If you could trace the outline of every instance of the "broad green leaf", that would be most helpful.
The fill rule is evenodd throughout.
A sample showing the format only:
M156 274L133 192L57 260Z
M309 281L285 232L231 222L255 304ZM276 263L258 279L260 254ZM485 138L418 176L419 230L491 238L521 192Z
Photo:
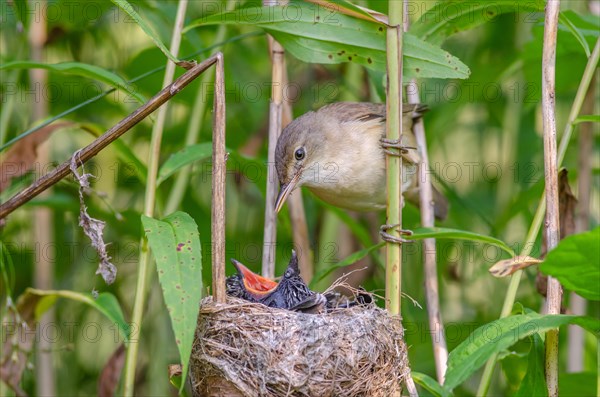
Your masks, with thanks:
M66 298L86 304L98 310L103 314L118 327L121 334L127 343L130 337L130 327L125 320L119 303L115 296L110 293L105 292L101 293L95 298L90 294L85 294L67 290L43 290L28 288L24 293L41 297L43 297L38 303L38 308L36 308L36 316L41 316L45 310L50 308L57 298Z
M180 151L172 154L161 167L158 174L157 185L159 185L181 168L194 162L210 157L212 154L212 142L197 144L185 147Z
M448 391L441 385L437 381L425 374L417 372L412 371L411 374L414 381L426 390L432 394L437 397L450 397L452 394Z
M600 115L581 115L574 120L573 124L577 124L585 122L595 122L600 123Z
M462 383L483 365L490 357L506 349L519 340L530 336L536 333L541 333L568 324L577 324L593 333L596 337L600 336L600 320L590 317L563 315L540 315L535 312L522 315L516 315L496 320L476 329L471 335L451 352L448 359L448 365L444 385L446 389L451 390Z
M152 40L155 44L165 55L168 58L174 63L178 63L179 61L169 50L162 42L158 36L153 30L146 22L135 10L128 1L124 0L110 0L128 14L140 27Z
M548 253L540 267L542 272L558 279L564 288L571 290L585 298L596 301L600 300L600 226L594 230L569 236L560 241L558 245Z
M373 251L377 250L385 245L383 242L353 253L337 263L324 269L315 275L311 281L310 286L313 287L321 280L335 270L344 267L351 265L360 260L368 255Z
M94 65L77 62L64 62L52 64L30 61L14 61L0 65L0 70L21 69L45 69L84 77L99 81L124 91L137 99L141 103L145 103L145 98L140 94L135 91L135 89L122 78L116 74L98 66Z
M189 215L183 212L175 212L162 220L158 220L142 215L142 224L157 265L157 269L164 299L170 316L181 360L183 377L181 385L184 385L188 367L200 304L202 288L202 276L201 247L197 225Z
M529 354L527 371L515 396L516 397L524 397L535 396L544 397L548 395L545 379L544 362L545 364L545 348L544 343L540 335L535 333L530 337L531 343L531 348Z
M266 7L247 7L211 16L192 22L185 30L203 25L220 24L252 25L261 28L273 36L293 55L303 61L326 64L348 62L354 62L376 70L386 70L386 28L379 23L361 19L338 13L320 6L303 2L292 2L288 6ZM404 34L404 74L408 77L465 78L470 74L468 67L459 60L440 48L426 42L414 35Z
M422 15L411 27L409 32L433 44L441 44L449 37L459 32L471 29L488 22L502 14L517 12L523 12L522 18L531 18L531 12L544 12L545 1L541 0L524 1L518 0L489 0L485 1L473 0L456 0L439 2Z
M472 232L462 230L447 228L431 227L433 228L418 228L413 230L413 234L408 238L413 239L438 238L443 238L465 240L484 242L495 246L503 250L512 256L515 256L514 251L504 242L496 238Z

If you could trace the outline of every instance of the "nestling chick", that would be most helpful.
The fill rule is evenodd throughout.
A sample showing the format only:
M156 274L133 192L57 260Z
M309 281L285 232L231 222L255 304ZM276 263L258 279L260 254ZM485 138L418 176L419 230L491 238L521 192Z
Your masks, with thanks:
M385 130L386 110L384 104L340 102L327 105L314 112L309 112L292 121L283 131L277 143L275 157L275 163L281 188L276 204L276 211L280 210L288 196L295 187L305 186L318 197L327 203L350 210L367 211L385 209L387 200L385 157ZM413 148L400 151L404 167L402 191L407 200L418 206L419 200L418 189L417 164L420 160L412 130L413 123L426 108L422 105L403 104L403 146ZM447 201L435 188L433 193L435 217L443 220L447 214Z

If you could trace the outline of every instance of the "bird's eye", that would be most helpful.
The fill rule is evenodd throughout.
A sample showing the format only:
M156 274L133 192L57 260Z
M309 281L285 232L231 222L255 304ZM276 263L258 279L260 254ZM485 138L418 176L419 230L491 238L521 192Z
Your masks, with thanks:
M301 160L305 158L305 152L304 148L300 147L302 148L297 149L294 154L296 160Z

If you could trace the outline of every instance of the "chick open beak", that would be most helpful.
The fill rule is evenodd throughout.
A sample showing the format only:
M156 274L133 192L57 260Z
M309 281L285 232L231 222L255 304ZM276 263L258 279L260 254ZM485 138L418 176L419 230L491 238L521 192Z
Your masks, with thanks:
M245 288L251 293L257 295L261 295L269 293L277 287L277 282L261 276L253 272L244 265L238 261L234 259L231 260L238 272L242 277Z
M275 210L277 214L280 211L284 204L287 198L295 188L299 180L301 173L300 169L289 182L281 185L280 189L275 205Z

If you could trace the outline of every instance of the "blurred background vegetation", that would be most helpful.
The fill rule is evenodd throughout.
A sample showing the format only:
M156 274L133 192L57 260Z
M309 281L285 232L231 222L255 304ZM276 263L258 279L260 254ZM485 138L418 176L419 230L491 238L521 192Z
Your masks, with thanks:
M468 80L419 80L422 100L429 108L425 120L432 168L436 175L436 184L451 201L449 217L439 225L502 238L519 252L543 189L543 159L540 108L542 14L532 13L502 15L477 28L453 36L442 46L469 66L472 74ZM71 177L12 214L0 232L13 300L32 285L83 292L113 292L129 319L134 298L145 183L131 155L146 163L152 120L146 119L120 139L131 154L112 144L84 167L94 175L93 192L85 198L91 215L106 222L105 239L118 272L117 281L108 287L95 273L98 259L78 224L78 187ZM224 52L227 94L227 148L249 160L230 160L227 184L227 257L234 257L258 272L262 249L268 118L271 71L266 36L251 27L227 25L222 44L217 41L219 27L210 25L185 32L179 57L207 58L220 43ZM78 3L66 1L32 2L25 18L20 18L12 0L2 0L0 43L0 62L32 59L32 26L40 15L47 20L41 62L79 61L105 68L129 80L155 71L134 83L137 92L148 98L161 89L165 57L129 17L107 0ZM478 326L498 318L508 280L492 278L486 270L503 256L497 248L472 242L439 240L438 248L441 306L450 351ZM97 312L76 302L61 300L53 313L56 328L46 330L57 337L48 350L59 395L94 395L99 373L119 343L113 326ZM49 70L44 86L32 86L32 77L26 69L0 70L1 90L0 145L40 122L33 108L45 101L48 116L56 115L110 88L94 80ZM293 104L294 117L333 101L380 101L382 78L355 64L327 65L307 64L286 55L290 84L284 91ZM365 246L354 236L358 230L376 242L378 225L384 223L384 214L349 214L355 225L350 231L340 213L324 206L308 192L303 193L316 271L326 268ZM155 274L139 340L141 344L136 391L140 395L176 395L176 390L169 385L166 366L179 360L171 328ZM431 375L435 373L425 302L420 244L405 245L402 289L409 298L403 300L402 313L412 369ZM160 162L183 147L196 96L207 102L197 142L211 141L212 83L199 79L170 101ZM75 125L55 131L39 149L35 170L15 180L0 195L1 202L96 138L93 134ZM588 57L568 30L559 31L557 61L557 127L562 130ZM210 285L210 165L208 160L194 164L180 208L195 218L203 242L204 285ZM63 118L104 132L137 107L136 100L119 90L79 109ZM165 42L169 43L177 5L175 1L130 2ZM517 347L502 358L503 375L495 376L490 395L509 395L516 390L528 363ZM367 269L353 275L352 282L383 294L384 272L369 256L354 267ZM288 213L282 210L278 223L277 275L285 268L293 244ZM593 175L590 227L600 224L599 133L593 137ZM588 11L590 6L598 11L598 1L568 1L562 6L597 36L598 16ZM544 300L536 290L536 269L530 267L521 283L517 301L537 311ZM574 192L578 186L577 132L564 160ZM213 12L221 3L192 1L188 8L186 23ZM584 371L595 371L596 343L592 335L585 336ZM42 395L44 390L36 389L36 363L34 359L22 382L29 395ZM157 216L162 215L175 179L171 177L159 186ZM404 209L404 227L419 227L419 211L408 204ZM436 2L420 0L411 11L412 22ZM473 395L477 385L476 376L457 391L457 395ZM385 14L385 1L355 1ZM101 334L97 339L85 324L98 323ZM588 314L599 316L598 302L588 304ZM5 308L7 286L2 278L2 301ZM318 283L320 290L329 285L331 277ZM539 256L541 243L538 238L533 256ZM49 270L43 281L39 279L40 268ZM12 395L3 384L0 395ZM560 349L565 361L567 349ZM45 210L49 218L38 215ZM41 229L46 239L38 238Z

